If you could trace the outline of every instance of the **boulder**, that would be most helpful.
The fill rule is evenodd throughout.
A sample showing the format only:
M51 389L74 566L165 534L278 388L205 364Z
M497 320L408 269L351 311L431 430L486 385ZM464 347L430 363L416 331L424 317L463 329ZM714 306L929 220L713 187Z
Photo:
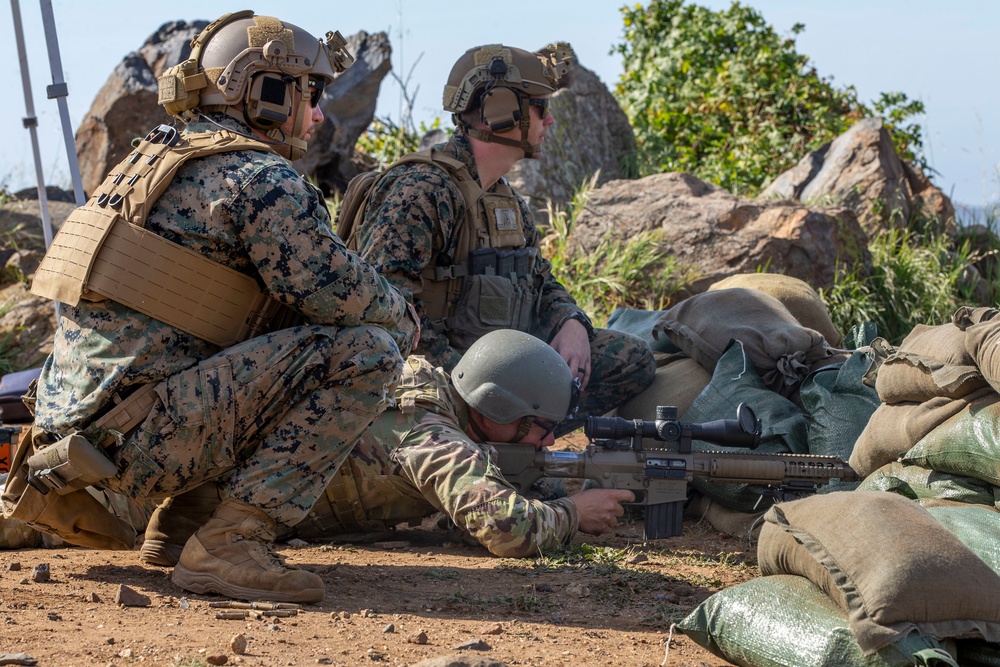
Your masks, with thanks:
M915 214L932 215L946 229L954 229L954 209L947 197L913 166L900 159L880 118L867 118L856 123L845 133L802 158L796 166L780 175L761 192L760 199L782 199L841 205L851 209L868 233L890 226L906 226Z
M97 94L76 133L76 145L84 190L88 195L97 188L110 170L128 154L133 139L143 136L156 125L171 122L171 118L157 103L157 77L167 68L187 58L190 53L190 40L208 25L208 21L172 21L164 24L148 38L139 50L128 54L114 70Z
M293 164L300 173L313 175L318 186L327 194L344 192L349 181L363 169L353 158L355 143L373 121L381 82L391 69L391 47L386 32L372 34L362 31L347 38L347 48L355 57L355 63L326 88L322 104L325 120L315 131L307 155Z
M542 155L539 159L519 161L507 176L516 190L526 198L533 208L544 210L549 200L562 208L571 202L576 191L597 174L597 186L612 180L629 178L628 165L633 164L637 148L634 134L626 116L609 90L596 74L582 66L574 59L569 85L552 95L551 111L557 122L547 131Z
M684 290L690 294L700 293L713 283L733 274L755 272L762 267L803 280L816 289L832 286L837 268L845 266L867 273L871 265L866 236L852 211L846 208L824 207L809 208L797 202L752 200L736 196L686 173L675 172L653 175L637 180L612 181L593 191L578 218L570 240L573 249L593 253L606 234L623 241L647 230L685 272L696 275Z

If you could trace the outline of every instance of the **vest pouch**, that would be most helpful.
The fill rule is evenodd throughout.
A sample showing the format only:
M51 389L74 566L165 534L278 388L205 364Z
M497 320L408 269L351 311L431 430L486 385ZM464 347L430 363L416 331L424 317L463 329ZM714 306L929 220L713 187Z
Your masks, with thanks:
M508 277L487 275L470 275L465 278L464 289L454 311L454 315L446 320L446 327L450 342L458 349L465 350L486 333L499 329L515 328L514 313L520 310L520 300L516 286Z
M53 491L60 495L65 495L107 479L116 474L116 465L80 434L72 434L33 454L27 460L28 471L25 482L43 495Z
M5 517L20 520L36 530L53 535L71 544L91 548L111 550L131 550L135 547L136 532L133 527L113 514L93 495L83 488L64 493L42 493L28 484L28 459L35 454L33 435L35 428L25 428L12 462L12 467L2 494L3 513Z
M514 303L512 328L525 332L531 331L536 323L540 302L538 290L534 288L529 279L521 277L515 290L516 297Z

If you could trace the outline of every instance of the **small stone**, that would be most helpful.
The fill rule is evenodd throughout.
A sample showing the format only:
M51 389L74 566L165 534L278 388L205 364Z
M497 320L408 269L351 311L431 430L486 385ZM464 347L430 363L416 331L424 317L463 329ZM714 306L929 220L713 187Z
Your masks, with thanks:
M350 619L351 615L349 612L345 611L341 611L338 613L338 617L342 620L346 621L346 620Z
M125 585L120 584L116 593L115 600L116 604L128 607L147 607L151 605L151 600L148 596L144 595Z
M86 601L94 603L101 603L102 601L98 594L96 592L92 592L87 596Z
M181 597L178 601L178 605L180 608L185 610L190 608L190 603L186 597Z
M489 624L486 624L480 627L478 634L485 635L499 635L503 633L503 628L501 624L497 623L493 623Z
M420 631L413 633L407 637L406 641L413 644L424 645L428 643L428 637L425 631L421 630Z
M452 650L473 650L486 651L491 650L492 647L485 642L479 639L474 638L452 646Z
M582 598L588 597L590 594L589 588L584 584L577 582L566 587L566 592L572 595Z
M21 571L21 564L15 561L10 563L6 567L6 571Z
M637 564L646 562L650 559L644 554L638 554L628 561L628 563L633 564Z
M281 632L282 630L280 626L275 624L273 624L268 626L265 628L269 631L277 632Z
M28 578L24 577L19 580L19 585L25 585L29 584L29 582Z
M31 575L31 581L38 583L49 582L51 577L50 570L48 563L40 563L33 568Z
M119 657L124 658L133 658L135 654L134 650L130 648L126 648L119 653Z
M308 542L298 538L287 540L286 545L293 548L302 548L310 546Z
M115 644L115 640L114 637L108 637L104 640L106 644L111 645Z
M244 634L238 634L231 639L230 643L230 647L233 653L239 655L244 655L246 652L248 641Z
M390 623L383 628L382 632L385 633L393 633L395 632L395 628L394 624Z
M385 656L382 654L377 652L373 649L369 649L367 653L367 657L372 661L380 662L385 660Z
M62 617L58 614L53 612L51 612L47 614L47 618L52 621L61 621Z
M550 593L554 591L552 584L543 582L535 585L534 588L537 592L543 592Z
M332 659L327 657L320 657L322 658L317 658L316 663L322 665L327 665L332 664Z
M208 655L205 659L208 664L213 665L225 665L228 661L227 655L214 654L212 655Z
M373 610L369 609L364 609L360 611L360 616L363 618L370 618L375 616L376 614Z

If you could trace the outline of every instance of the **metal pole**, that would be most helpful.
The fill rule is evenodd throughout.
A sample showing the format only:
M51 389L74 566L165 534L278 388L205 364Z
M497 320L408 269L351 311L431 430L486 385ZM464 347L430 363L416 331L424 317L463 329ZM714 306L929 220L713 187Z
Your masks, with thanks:
M68 162L77 206L82 206L86 202L80 173L78 156L75 146L75 139L66 98L69 92L64 78L51 0L40 0L40 5L49 59L52 83L47 89L48 98L57 100L66 148Z
M46 188L37 133L37 119L35 115L22 23L18 0L11 0L12 13L26 108L26 114L22 121L25 128L29 130L31 141L36 174L38 199L46 249L50 246L53 238L51 220L48 208Z

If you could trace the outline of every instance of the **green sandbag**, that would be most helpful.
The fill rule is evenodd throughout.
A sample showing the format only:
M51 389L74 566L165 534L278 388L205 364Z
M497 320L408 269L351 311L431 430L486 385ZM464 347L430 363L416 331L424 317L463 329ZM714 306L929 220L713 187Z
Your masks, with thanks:
M962 409L929 432L901 457L902 461L942 472L974 478L1000 486L1000 395L990 390L986 395L967 402Z
M991 508L971 505L967 506L946 506L925 508L944 527L954 534L960 541L992 570L1000 576L1000 542L996 539L1000 531L1000 514Z
M740 344L734 341L727 347L717 363L710 383L694 401L685 414L684 421L699 422L735 418L738 405L745 402L762 422L761 445L755 451L722 448L718 445L697 441L692 444L695 451L723 451L755 453L808 453L808 423L805 413L792 402L766 387ZM765 509L771 502L759 503L761 496L768 489L760 485L715 483L695 478L691 485L705 495L732 509L749 512Z
M846 614L814 584L803 577L792 575L774 575L754 579L743 584L720 591L703 602L676 626L688 637L714 654L742 667L878 667L945 666L956 667L954 642L942 642L914 633L865 657L848 627Z
M872 363L871 354L864 352L855 352L844 362L821 368L808 376L800 389L800 400L809 418L808 445L810 454L836 456L846 461L850 458L855 443L880 402L876 390L861 383Z
M609 317L605 328L632 334L641 338L650 345L653 352L673 353L680 352L680 348L675 345L665 336L654 337L651 331L666 311L662 310L644 310L628 308L616 308Z
M940 499L975 505L995 506L995 488L992 484L968 477L953 475L899 462L892 462L880 468L871 474L858 486L858 490L893 492L913 500Z

